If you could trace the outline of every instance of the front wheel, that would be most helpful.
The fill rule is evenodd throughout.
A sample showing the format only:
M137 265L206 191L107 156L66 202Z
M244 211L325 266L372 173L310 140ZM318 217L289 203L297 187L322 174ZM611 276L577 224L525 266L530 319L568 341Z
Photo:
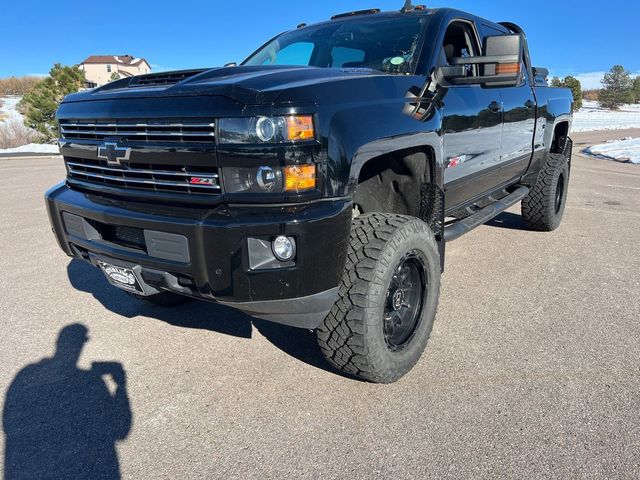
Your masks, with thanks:
M440 286L440 258L434 235L428 225L417 218L392 214L372 213L359 216L353 220L347 261L337 300L327 317L316 330L317 339L323 353L329 362L340 370L377 383L389 383L398 380L416 364L427 344L435 318Z

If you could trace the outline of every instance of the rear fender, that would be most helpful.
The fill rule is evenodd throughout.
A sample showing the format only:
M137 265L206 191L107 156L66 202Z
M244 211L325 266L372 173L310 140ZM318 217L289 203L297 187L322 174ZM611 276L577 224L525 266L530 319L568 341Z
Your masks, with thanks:
M553 98L547 100L546 109L546 125L544 135L544 142L547 153L549 153L554 137L554 133L558 124L565 122L568 122L568 131L571 132L572 114L572 103L571 98Z

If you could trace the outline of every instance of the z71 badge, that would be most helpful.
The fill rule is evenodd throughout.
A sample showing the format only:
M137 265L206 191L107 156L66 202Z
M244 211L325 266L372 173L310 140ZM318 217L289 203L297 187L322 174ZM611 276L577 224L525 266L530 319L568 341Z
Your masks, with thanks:
M462 156L450 157L447 161L446 169L447 168L451 168L456 167L463 163L467 160L467 156L465 155L460 155Z

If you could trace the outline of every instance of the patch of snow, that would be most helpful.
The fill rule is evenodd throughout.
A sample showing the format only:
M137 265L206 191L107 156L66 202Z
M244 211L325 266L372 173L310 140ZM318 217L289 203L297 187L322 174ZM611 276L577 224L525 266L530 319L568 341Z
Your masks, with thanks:
M620 140L614 140L601 144L590 147L585 151L588 153L605 158L622 162L630 162L636 164L640 164L640 138L634 139L630 137L627 137Z
M0 124L7 122L16 121L22 122L24 117L18 112L17 107L18 103L21 101L22 97L18 96L9 96L5 97L0 97Z
M0 154L7 153L40 153L55 154L59 154L59 149L58 145L44 144L35 144L31 144L23 145L18 147L5 149L0 149Z
M572 132L579 132L599 130L614 130L634 128L640 128L640 104L624 105L615 111L602 108L594 101L584 101L581 109L574 113L573 117L572 128Z

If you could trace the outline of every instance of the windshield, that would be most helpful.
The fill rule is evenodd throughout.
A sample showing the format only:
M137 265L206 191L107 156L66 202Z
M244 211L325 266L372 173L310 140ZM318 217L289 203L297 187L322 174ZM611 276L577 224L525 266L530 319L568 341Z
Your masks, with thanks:
M329 68L369 68L388 73L413 73L419 52L417 50L422 30L427 20L426 16L392 16L373 17L363 19L331 22L315 26L306 27L282 34L264 46L243 62L243 65L278 65L309 66Z

